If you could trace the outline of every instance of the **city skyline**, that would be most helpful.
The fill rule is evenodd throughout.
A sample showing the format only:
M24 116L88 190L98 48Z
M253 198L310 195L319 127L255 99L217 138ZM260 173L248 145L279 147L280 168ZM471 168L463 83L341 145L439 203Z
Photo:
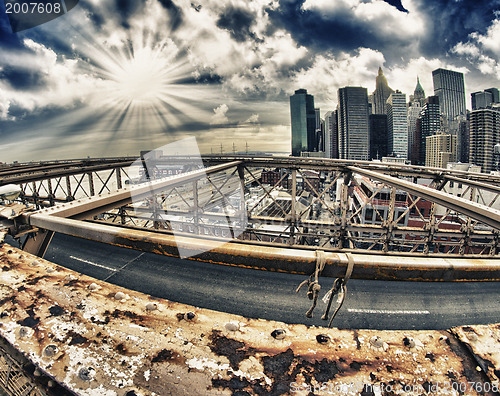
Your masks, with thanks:
M442 68L464 72L467 109L471 108L470 93L500 85L500 44L496 38L500 32L500 3L496 1L475 1L381 0L365 1L343 0L333 3L325 1L208 1L201 4L168 0L140 2L83 0L69 13L49 23L15 34L11 33L3 3L0 7L0 146L3 162L94 156L137 155L140 150L152 149L187 136L196 136L202 153L219 152L220 143L230 153L234 141L237 151L255 150L290 152L290 129L289 96L302 87L315 97L315 106L321 108L321 116L337 107L337 89L347 86L365 86L370 94L374 91L377 71L382 68L391 88L409 95L414 91L418 76L427 96L433 93L432 70Z

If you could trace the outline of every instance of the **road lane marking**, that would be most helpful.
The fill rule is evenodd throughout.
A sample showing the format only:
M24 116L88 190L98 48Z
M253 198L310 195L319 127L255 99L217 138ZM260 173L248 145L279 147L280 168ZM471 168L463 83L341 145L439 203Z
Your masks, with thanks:
M70 256L70 258L75 260L89 264L97 267L105 269L111 271L116 272L117 270L117 269L106 266L99 264L83 259L74 256Z
M431 311L423 310L385 310L363 309L347 309L348 312L353 313L358 313L379 314L388 314L409 315L429 315Z

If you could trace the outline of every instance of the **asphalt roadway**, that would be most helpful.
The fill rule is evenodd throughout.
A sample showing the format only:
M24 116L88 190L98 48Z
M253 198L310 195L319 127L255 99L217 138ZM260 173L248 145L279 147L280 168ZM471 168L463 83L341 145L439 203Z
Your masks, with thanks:
M108 245L56 233L44 258L60 265L95 278L155 296L200 307L233 313L249 317L320 326L325 326L326 322L321 320L325 304L319 300L312 319L306 318L305 313L311 305L303 288L298 295L294 290L307 277L303 276L237 268L163 256ZM373 281L350 279L344 304L333 322L333 327L367 329L445 329L459 325L496 323L500 321L500 282L464 282L456 283ZM333 278L320 278L321 290L320 299L331 286Z

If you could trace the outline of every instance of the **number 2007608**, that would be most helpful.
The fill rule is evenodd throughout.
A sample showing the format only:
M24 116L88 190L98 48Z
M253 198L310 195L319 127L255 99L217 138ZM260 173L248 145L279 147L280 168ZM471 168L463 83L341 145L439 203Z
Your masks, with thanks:
M51 14L53 13L58 14L62 12L62 8L60 2L55 2L53 3L49 2L45 3L41 2L23 3L11 2L5 4L7 14Z

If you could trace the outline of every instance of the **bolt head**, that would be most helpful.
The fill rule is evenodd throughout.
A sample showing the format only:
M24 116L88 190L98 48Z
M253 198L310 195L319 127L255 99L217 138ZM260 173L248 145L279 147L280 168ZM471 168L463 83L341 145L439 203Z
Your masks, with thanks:
M317 342L320 344L325 345L323 344L328 344L331 340L329 336L324 334L318 334L316 337Z
M281 340L285 338L286 336L286 331L283 329L275 329L271 334L272 337L278 340Z

